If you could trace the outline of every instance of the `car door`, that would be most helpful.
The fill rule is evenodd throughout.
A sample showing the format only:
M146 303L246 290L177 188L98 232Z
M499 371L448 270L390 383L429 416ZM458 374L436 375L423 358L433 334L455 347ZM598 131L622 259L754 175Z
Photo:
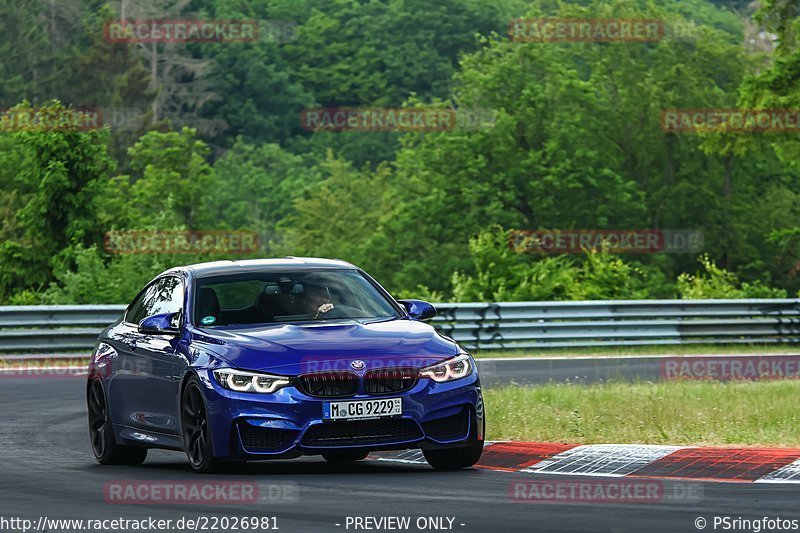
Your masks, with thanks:
M162 313L182 313L185 291L182 278L175 275L167 275L156 280L146 287L129 308L125 318L113 332L114 346L120 356L120 367L115 370L112 384L115 419L126 426L147 432L138 438L145 438L150 432L179 435L178 398L180 381L188 365L188 361L181 347L181 336L143 334L138 331L138 324L143 318ZM179 314L174 325L179 328L181 318Z

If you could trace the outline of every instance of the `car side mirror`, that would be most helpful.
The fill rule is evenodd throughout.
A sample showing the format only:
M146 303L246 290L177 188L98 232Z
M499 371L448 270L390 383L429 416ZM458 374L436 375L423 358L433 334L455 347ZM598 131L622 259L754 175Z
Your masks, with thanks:
M398 300L405 308L410 317L417 320L425 320L430 319L436 316L437 312L436 308L431 303L420 300Z
M138 325L138 332L143 334L158 335L176 335L180 333L180 329L173 325L179 313L161 313L144 318Z

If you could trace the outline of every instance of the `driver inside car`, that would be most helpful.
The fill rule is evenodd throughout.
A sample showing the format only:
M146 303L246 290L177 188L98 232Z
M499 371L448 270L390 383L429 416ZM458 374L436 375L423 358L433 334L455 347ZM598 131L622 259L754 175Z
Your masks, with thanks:
M311 286L307 286L305 290L305 301L308 314L313 316L314 319L332 318L331 312L336 308L331 301L330 291L327 287Z

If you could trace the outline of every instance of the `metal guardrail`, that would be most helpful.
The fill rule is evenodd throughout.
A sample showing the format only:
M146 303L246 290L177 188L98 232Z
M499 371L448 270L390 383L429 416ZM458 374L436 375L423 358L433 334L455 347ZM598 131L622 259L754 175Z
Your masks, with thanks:
M88 352L92 349L99 332L120 317L125 309L126 305L58 305L56 306L0 306L0 352L48 352L77 351Z
M469 348L499 349L642 345L707 344L800 342L800 299L742 299L738 300L635 300L557 302L467 303L442 305L434 323L440 331Z
M433 321L434 326L469 349L525 349L563 347L737 343L785 343L800 342L800 299L749 299L745 300L658 300L436 304L439 314ZM0 306L0 352L40 352L89 351L102 328L118 319L126 306L120 305L84 305L80 306Z

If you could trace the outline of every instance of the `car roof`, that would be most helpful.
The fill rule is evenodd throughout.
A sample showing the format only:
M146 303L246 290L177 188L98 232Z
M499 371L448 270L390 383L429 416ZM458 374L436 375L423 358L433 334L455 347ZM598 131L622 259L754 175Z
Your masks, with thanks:
M194 276L199 278L227 274L240 273L263 272L285 270L330 269L355 269L355 266L342 260L304 257L284 257L282 258L258 259L238 260L240 261L225 260L193 264L171 269L161 274L183 271L190 271Z

